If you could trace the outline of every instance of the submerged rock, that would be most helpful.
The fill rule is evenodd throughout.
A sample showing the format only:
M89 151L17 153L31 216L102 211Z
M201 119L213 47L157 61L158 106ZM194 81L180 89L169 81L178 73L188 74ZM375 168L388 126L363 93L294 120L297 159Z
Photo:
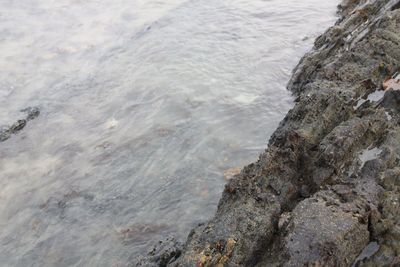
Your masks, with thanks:
M227 183L215 215L209 222L194 229L190 234L179 258L170 262L169 266L350 266L398 266L400 253L400 103L397 90L389 89L380 100L367 96L381 89L384 82L400 69L400 1L386 0L352 0L342 2L339 12L340 16L337 24L316 40L314 49L302 59L287 87L297 96L296 105L287 115L270 139L269 146L256 163L250 164ZM364 257L371 243L376 244L374 252ZM366 151L373 151L373 157L367 156ZM360 98L367 100L358 105Z
M35 107L29 107L20 111L26 114L26 116L24 119L20 119L18 120L10 126L3 126L0 130L0 142L6 141L10 138L12 134L15 134L19 132L26 126L27 122L36 118L40 115L40 111L39 108Z
M173 262L180 256L182 248L182 244L172 237L169 237L162 241L161 241L156 245L153 248L148 254L148 255L137 260L135 266L151 267L154 266L165 267L169 264Z
M20 111L26 113L27 115L26 120L28 121L32 120L36 118L40 115L40 109L37 107L30 107L26 108Z
M4 127L0 129L0 142L6 141L7 140L11 137L11 133L9 129L10 128Z
M19 120L12 125L9 129L10 132L13 133L17 133L17 132L22 130L26 125L27 121L24 119L20 120Z

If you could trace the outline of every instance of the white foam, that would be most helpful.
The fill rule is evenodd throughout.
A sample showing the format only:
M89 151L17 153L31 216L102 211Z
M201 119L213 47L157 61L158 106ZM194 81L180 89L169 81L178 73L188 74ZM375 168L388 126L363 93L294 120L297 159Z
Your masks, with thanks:
M234 98L235 101L243 104L250 104L255 101L258 97L258 96L250 94L241 94L235 97Z
M109 119L105 124L105 127L108 129L113 129L119 126L119 121L114 118Z

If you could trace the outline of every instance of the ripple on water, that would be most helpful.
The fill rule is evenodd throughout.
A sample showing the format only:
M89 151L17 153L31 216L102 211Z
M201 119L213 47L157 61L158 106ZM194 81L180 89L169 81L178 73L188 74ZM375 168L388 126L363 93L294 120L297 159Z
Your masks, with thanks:
M5 0L0 2L0 95L0 126L13 123L20 110L29 106L39 106L42 114L26 126L22 131L0 144L0 263L9 266L125 266L136 256L142 254L154 243L168 235L184 239L192 227L213 215L225 182L224 175L231 177L243 166L255 160L265 147L269 137L292 104L292 98L285 88L292 69L304 53L311 48L313 39L334 21L337 1L308 0L304 1L289 0L251 1L243 0L201 1L170 0L166 1L120 0L59 0L17 1Z

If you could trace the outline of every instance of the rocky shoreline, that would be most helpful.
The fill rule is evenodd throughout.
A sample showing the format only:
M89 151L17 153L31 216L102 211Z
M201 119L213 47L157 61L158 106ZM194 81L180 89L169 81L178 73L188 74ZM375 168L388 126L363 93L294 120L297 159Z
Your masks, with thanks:
M400 69L400 1L386 0L346 0L339 7L339 21L315 41L315 48L302 59L287 87L297 96L295 107L289 112L271 138L268 149L262 154L257 162L246 167L226 185L215 216L208 222L199 226L191 232L183 249L173 239L162 243L137 265L144 266L377 266L400 266L400 90L393 88L383 89L383 83Z

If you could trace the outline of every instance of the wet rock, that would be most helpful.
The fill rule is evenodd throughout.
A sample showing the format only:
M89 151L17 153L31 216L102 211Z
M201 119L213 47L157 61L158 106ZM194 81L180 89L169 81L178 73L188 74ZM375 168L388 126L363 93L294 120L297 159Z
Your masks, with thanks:
M3 126L0 130L0 142L6 141L10 138L12 134L15 134L21 131L27 124L27 122L34 119L40 115L40 111L39 108L35 107L29 107L20 111L24 112L26 115L24 119L20 119L18 120L10 126Z
M40 109L37 107L30 107L26 108L20 111L26 113L27 115L26 120L28 121L32 120L36 118L40 115Z
M397 113L400 113L400 91L398 90L389 89L385 94L383 98L379 103L378 106L384 107L386 109L394 111Z
M0 142L6 141L7 140L11 137L11 133L9 129L5 127L4 126L1 130L0 128Z
M284 246L290 259L286 262L286 266L311 266L318 263L322 266L347 266L351 264L354 259L359 253L369 242L369 238L368 225L361 223L357 217L350 213L345 212L338 206L329 206L327 202L321 199L315 198L311 198L303 201L294 209L290 228L292 228L290 232L284 239Z
M13 134L15 134L23 129L26 125L26 120L24 119L20 120L19 120L10 126L8 127L3 127L0 131L0 142L8 140L11 136Z
M26 123L27 123L25 119L21 120L19 120L10 127L10 129L9 129L11 133L17 133L17 132L22 130L26 125Z
M137 260L134 266L139 266L152 267L150 266L159 267L165 267L174 262L181 254L182 244L173 238L169 237L155 245L152 250L148 254L148 255Z
M354 263L361 266L389 266L397 263L400 255L400 126L398 119L400 114L398 90L387 90L381 100L370 95L381 91L376 88L400 69L400 9L400 1L388 0L349 0L342 3L339 10L340 18L335 26L330 29L316 40L314 49L304 57L294 71L288 87L297 97L295 106L286 116L270 139L268 148L255 163L249 165L228 181L214 217L208 222L194 229L188 238L180 257L168 266L350 266ZM373 241L380 248L368 257L359 257ZM364 103L357 105L359 99L365 99Z

